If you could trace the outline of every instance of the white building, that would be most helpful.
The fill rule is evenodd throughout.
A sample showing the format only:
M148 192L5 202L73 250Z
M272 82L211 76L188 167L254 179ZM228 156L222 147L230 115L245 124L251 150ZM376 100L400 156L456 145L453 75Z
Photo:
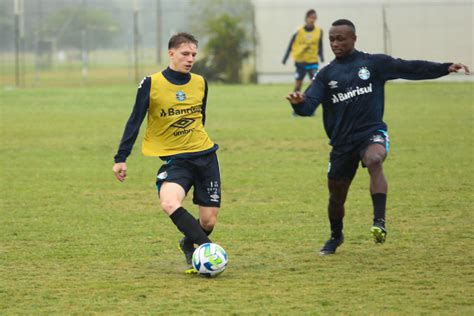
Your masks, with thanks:
M461 62L474 68L473 43L473 0L322 0L318 1L300 0L254 0L255 10L255 20L258 40L257 61L258 82L263 83L293 82L294 63L290 58L284 66L281 62L291 37L299 27L303 25L305 14L308 9L316 9L318 17L317 24L323 29L325 62L333 59L328 39L328 31L332 22L343 17L350 20L356 25L358 39L356 45L357 49L373 53L387 53L395 57L406 59L418 59L445 62ZM472 80L474 76L449 76L455 79Z

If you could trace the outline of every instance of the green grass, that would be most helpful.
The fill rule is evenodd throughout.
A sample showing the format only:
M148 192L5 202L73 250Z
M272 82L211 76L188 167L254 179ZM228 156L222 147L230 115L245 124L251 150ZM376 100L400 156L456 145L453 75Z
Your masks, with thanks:
M326 176L329 147L322 127L320 111L315 118L293 118L284 97L291 86L210 86L207 131L220 146L219 155L222 170L223 203L213 239L227 250L230 258L227 272L212 280L182 274L185 260L176 247L180 234L160 209L154 186L155 171L160 167L160 160L141 156L139 141L128 161L129 174L126 183L116 181L111 171L113 158L135 96L135 86L64 88L33 88L0 92L1 126L0 314L279 314L429 314L474 314L473 221L473 83L421 83L415 84L392 84L387 86L386 116L392 143L385 169L389 181L388 220L389 235L386 245L375 246L369 235L372 214L367 171L360 168L349 194L345 223L346 242L333 257L318 257L317 252L329 235L326 213L327 196ZM195 210L188 200L185 207Z

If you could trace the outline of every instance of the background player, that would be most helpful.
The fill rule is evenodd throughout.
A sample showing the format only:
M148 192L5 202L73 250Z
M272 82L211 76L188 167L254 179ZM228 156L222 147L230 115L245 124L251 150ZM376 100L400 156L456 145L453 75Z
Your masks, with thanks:
M322 30L318 27L315 24L317 18L316 11L312 9L307 11L305 18L305 25L298 29L291 39L282 62L285 65L291 51L292 58L294 59L296 68L295 77L295 84L294 91L300 91L302 86L303 80L307 73L311 81L319 66L319 61L324 62L322 37L323 38Z
M374 221L371 230L376 243L382 243L386 241L385 215L388 184L383 171L383 163L388 153L389 138L387 132L387 125L383 122L384 106L384 85L386 81L399 78L414 80L434 79L463 69L469 75L469 68L459 63L437 63L417 60L407 61L380 54L369 54L355 50L356 33L354 24L348 20L341 19L334 22L329 32L330 43L335 59L318 73L310 86L303 95L299 92L290 93L287 97L296 113L303 116L311 115L322 102L324 127L332 145L329 162L328 181L329 197L328 214L331 230L331 236L319 253L323 255L333 254L344 241L343 229L344 205L351 182L355 175L360 161L363 167L367 167L370 175L370 192L373 204Z
M221 192L220 173L216 152L218 145L211 141L204 128L206 116L205 112L208 88L206 80L201 76L190 73L197 54L198 42L190 33L178 33L169 40L169 50L170 66L163 71L145 78L141 83L138 90L135 105L126 126L115 160L113 171L118 180L124 182L126 175L127 167L125 162L131 151L144 118L148 113L148 123L142 146L143 155L160 157L165 162L158 171L156 184L163 211L168 215L176 226L185 236L179 243L180 249L184 252L187 264L190 265L195 243L199 245L211 241L208 237L216 223L221 200ZM199 222L181 205L192 186L194 186L193 202L199 206ZM190 266L185 273L196 273Z

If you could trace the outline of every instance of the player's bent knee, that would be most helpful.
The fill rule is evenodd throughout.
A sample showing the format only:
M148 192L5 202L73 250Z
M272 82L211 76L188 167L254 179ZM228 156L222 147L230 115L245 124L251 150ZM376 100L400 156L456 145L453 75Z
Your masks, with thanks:
M200 218L199 220L202 227L206 230L208 230L208 231L213 229L217 221L217 211L215 212L207 212L207 214L206 215L200 214Z
M204 229L209 231L213 229L217 221L217 216L219 211L219 207L208 207L200 206L199 209L199 220L201 225Z
M207 231L209 231L213 229L217 221L217 216L213 216L213 217L205 219L205 220L200 219L200 223L203 228Z
M381 167L383 163L384 159L384 156L380 154L375 154L367 157L366 158L364 162L365 165L369 168L374 168Z
M163 199L162 201L161 199L160 205L164 212L168 214L169 215L171 214L182 205L177 201L169 199Z

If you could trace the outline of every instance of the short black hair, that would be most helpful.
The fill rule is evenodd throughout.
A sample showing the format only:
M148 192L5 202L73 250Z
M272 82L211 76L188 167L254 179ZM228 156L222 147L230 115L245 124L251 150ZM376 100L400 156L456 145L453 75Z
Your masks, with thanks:
M309 16L313 14L316 15L316 11L313 9L311 9L307 11L306 14L305 18L306 20Z
M332 23L332 26L340 26L344 25L349 26L352 30L355 35L356 33L356 29L354 23L347 19L338 19Z
M178 48L181 44L186 43L192 43L196 45L196 47L198 46L198 42L195 37L191 34L185 32L181 32L172 36L169 41L168 45L168 49L173 49Z

